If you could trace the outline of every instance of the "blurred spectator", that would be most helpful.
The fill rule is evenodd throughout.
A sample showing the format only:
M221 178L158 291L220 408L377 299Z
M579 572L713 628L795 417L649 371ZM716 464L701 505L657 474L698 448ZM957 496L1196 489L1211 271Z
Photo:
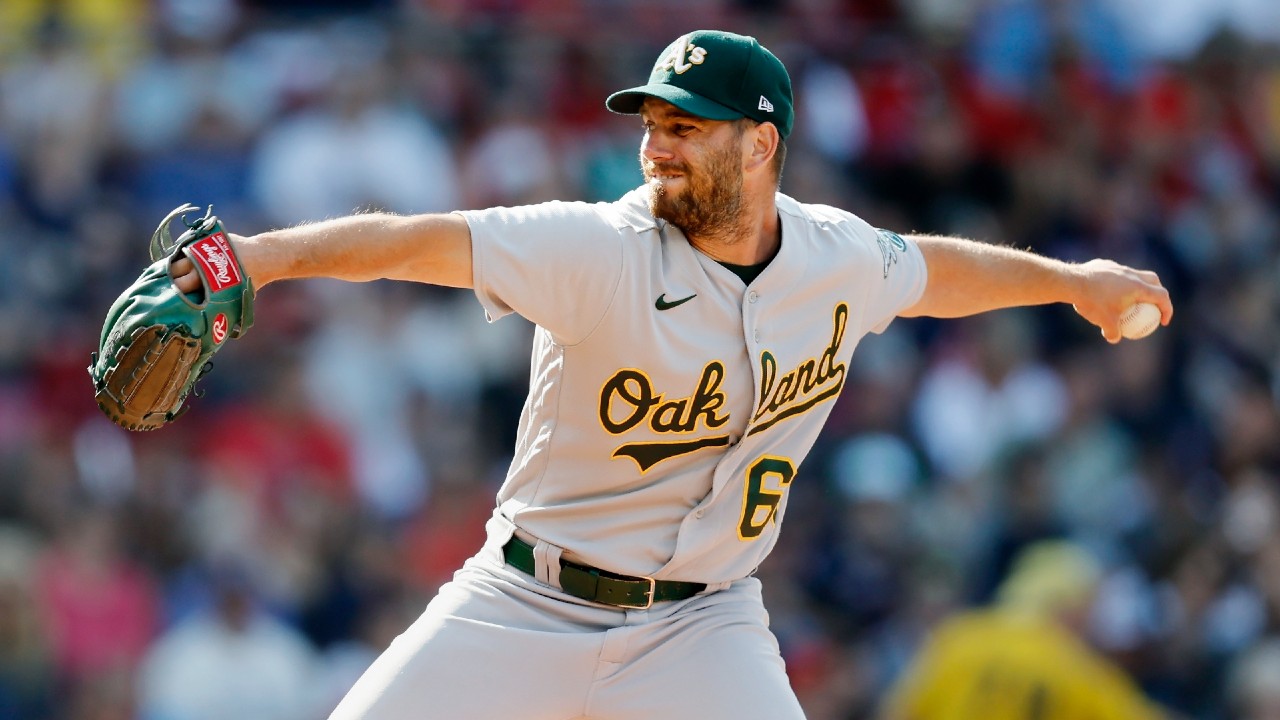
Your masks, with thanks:
M358 208L374 208L397 212L442 211L458 207L453 154L436 128L397 96L397 72L386 64L386 34L375 26L339 24L315 44L309 61L332 70L315 103L265 130L254 155L252 173L256 198L271 223L290 224L307 219L348 213Z
M973 59L978 78L987 88L1000 94L1029 98L1056 58L1066 55L1082 55L1090 69L1112 87L1127 88L1136 81L1136 65L1129 38L1124 35L1111 6L1106 0L1002 0L987 5L973 24Z
M922 476L920 465L909 446L900 438L884 433L869 433L846 441L836 450L833 460L834 495L843 504L832 518L832 528L818 537L810 551L805 586L815 601L831 610L828 626L840 638L848 638L889 618L905 601L907 574L914 549L908 506Z
M503 95L492 107L493 116L485 119L488 124L467 152L463 162L462 182L466 207L513 206L547 201L563 197L562 183L553 154L558 150L549 135L535 118L534 110L523 105L530 100L518 92Z
M1056 512L1072 529L1079 529L1102 542L1113 541L1143 523L1149 510L1145 484L1138 474L1135 441L1107 410L1106 403L1113 386L1095 352L1088 351L1064 360L1062 375L1067 394L1066 416L1045 457L1045 471Z
M914 426L938 475L961 482L971 480L990 470L996 457L1012 444L1046 437L1059 429L1066 418L1066 389L1061 378L1036 357L1038 351L1034 328L1025 313L1013 311L976 319L957 330L954 344L937 347L937 354L921 380L913 411Z
M863 99L857 84L845 69L825 60L815 60L803 67L796 82L803 90L798 96L805 105L796 114L807 124L806 134L816 150L824 157L836 163L850 163L862 154L868 142L868 122Z
M642 183L642 179L639 167L639 157L635 146L634 127L620 121L610 124L606 130L591 136L585 147L579 149L584 153L583 168L579 193L584 200L612 202Z
M1047 718L1109 718L1131 720L1162 717L1162 712L1148 702L1123 672L1087 646L1085 639L1088 610L1102 570L1082 549L1063 542L1047 542L1031 546L1018 558L993 607L959 614L937 627L908 671L890 693L884 717L893 720L997 720L1032 717Z
M159 595L151 577L124 555L118 517L106 509L88 508L69 517L38 566L36 593L48 623L48 633L58 673L70 687L114 673L132 674L158 630Z
M41 621L41 609L34 593L37 540L28 532L16 526L0 525L0 718L43 718L51 715L54 707L55 679L54 664L46 628Z
M0 119L7 128L12 146L17 149L19 171L18 198L28 215L43 226L64 230L92 195L108 137L98 120L108 107L108 85L85 48L82 37L55 15L37 26L35 49L30 55L23 56L0 77Z
M139 717L145 720L223 720L228 717L261 720L306 720L316 696L313 691L314 651L297 631L264 613L256 603L253 589L244 571L234 560L220 561L210 571L214 600L212 607L187 618L164 633L147 654L141 672L139 690Z
M263 602L283 613L293 613L306 603L324 580L319 552L327 532L342 523L333 518L351 504L350 465L345 439L332 428L313 416L298 413L304 395L285 376L273 390L281 403L254 414L251 422L231 408L203 431L208 444L198 450L201 485L191 497L185 515L199 559L208 560L228 556L243 558L239 569L250 577Z
M307 717L323 718L328 716L359 677L390 644L421 612L426 600L410 593L394 593L380 597L357 613L355 631L347 638L334 643L324 650L319 658L316 674L308 686L314 697L306 703L313 709Z
M1273 637L1259 643L1240 656L1233 667L1230 679L1229 692L1232 716L1242 720L1280 720L1280 640Z
M377 304L378 297L365 288L329 283L319 288L326 312L326 322L310 339L310 351L304 373L311 404L333 421L352 442L352 465L356 491L361 503L380 518L399 519L411 515L426 501L431 473L412 433L411 418L415 396L406 354L397 351L400 318L390 309ZM404 334L413 344L406 347L457 352L462 346L461 339L438 327L439 333ZM452 378L460 381L462 393L475 366L461 362Z
M1002 457L994 477L996 484L990 504L986 509L985 531L979 534L972 565L975 569L971 587L964 588L973 601L986 604L994 598L1000 583L1006 578L1016 559L1026 548L1037 543L1065 536L1070 527L1058 510L1045 462L1049 449L1042 444L1033 442L1011 447Z

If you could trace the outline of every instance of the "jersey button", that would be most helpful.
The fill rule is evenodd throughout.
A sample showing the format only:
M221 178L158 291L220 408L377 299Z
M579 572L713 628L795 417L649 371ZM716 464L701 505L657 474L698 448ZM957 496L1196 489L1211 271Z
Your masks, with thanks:
M760 333L758 329L753 331L753 335L754 339L757 343L760 342Z
M704 515L704 510L699 510L695 511L695 516L697 519L701 519Z
M756 303L759 297L757 292L751 291L748 295L748 301L751 303Z

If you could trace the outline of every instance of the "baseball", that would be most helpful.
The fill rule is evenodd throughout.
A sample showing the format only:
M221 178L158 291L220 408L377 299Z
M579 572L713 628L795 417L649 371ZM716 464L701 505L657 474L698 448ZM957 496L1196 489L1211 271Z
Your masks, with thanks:
M1142 302L1132 305L1122 316L1120 322L1120 329L1122 337L1129 339L1139 339L1151 334L1159 325L1161 318L1161 313L1158 307L1151 303Z

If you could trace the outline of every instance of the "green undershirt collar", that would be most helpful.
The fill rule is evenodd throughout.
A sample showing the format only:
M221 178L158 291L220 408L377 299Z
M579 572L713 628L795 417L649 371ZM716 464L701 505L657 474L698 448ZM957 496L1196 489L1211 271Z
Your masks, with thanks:
M718 261L722 266L731 271L743 280L744 284L749 285L754 281L769 264L771 260L766 260L759 263L748 265L742 265L734 264L722 261Z

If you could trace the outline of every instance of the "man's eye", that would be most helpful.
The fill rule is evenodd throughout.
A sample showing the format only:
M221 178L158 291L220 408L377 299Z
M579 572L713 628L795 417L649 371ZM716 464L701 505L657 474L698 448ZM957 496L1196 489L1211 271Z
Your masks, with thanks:
M680 136L686 136L697 128L695 126L687 124L678 124L673 127L673 131Z

